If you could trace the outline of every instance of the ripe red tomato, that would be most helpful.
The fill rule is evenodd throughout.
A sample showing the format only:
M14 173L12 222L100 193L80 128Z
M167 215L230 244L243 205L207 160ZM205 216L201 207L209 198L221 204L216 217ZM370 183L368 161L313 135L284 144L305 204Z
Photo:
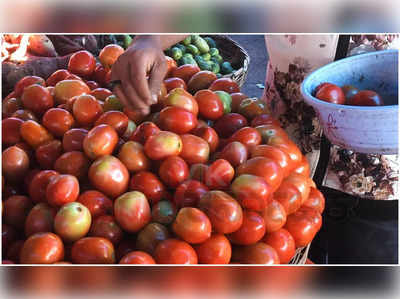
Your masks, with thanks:
M142 251L146 252L149 254L153 255L156 248L159 243L169 238L169 231L163 224L153 222L148 224L138 233L135 248Z
M168 239L163 241L158 244L154 253L154 258L158 264L197 264L198 262L197 254L196 253L192 246L191 246L186 242L180 240L174 239Z
M171 106L165 108L160 112L159 119L160 125L163 130L170 131L179 134L183 134L187 133L196 127L197 123L197 119L194 114L184 109L177 107Z
M349 85L344 85L343 87L342 85L342 90L345 96L347 102L349 101L351 97L358 93L359 91L355 86Z
M265 144L264 144L256 146L251 149L251 156L252 158L257 157L265 157L270 159L276 162L281 168L283 172L283 177L287 177L289 175L293 168L293 164L290 158L285 152L280 149L276 147Z
M17 181L23 178L29 169L29 158L25 151L16 146L11 146L4 150L2 154L2 168L3 174L7 180L13 181Z
M86 82L82 79L83 78L79 76L74 74L70 74L65 80L78 80L84 82L86 85ZM90 88L89 89L90 91Z
M25 88L21 97L22 102L25 108L26 109L30 110L38 116L40 116L50 108L54 106L54 102L53 97L48 89L38 84L34 84Z
M88 94L84 94L77 97L73 104L73 114L78 124L82 126L87 126L92 124L99 118L103 111L103 110L96 98Z
M103 156L112 154L118 142L118 135L112 127L108 125L101 124L96 126L88 132L87 136L83 139L83 148L86 155L91 159L95 159Z
M113 216L107 215L97 217L93 222L89 232L89 235L93 237L102 237L107 239L112 242L114 246L118 244L123 238L123 232L117 223Z
M13 242L9 247L6 253L6 258L11 261L13 261L16 263L18 263L20 258L20 253L22 249L24 242L24 240L20 240ZM4 265L4 258L2 262Z
M63 154L55 161L54 165L54 169L58 172L62 174L67 174L75 176L79 179L83 179L87 177L88 172L90 164L88 159L82 152L78 151L70 151L72 152L67 152Z
M42 124L49 130L49 132L59 137L63 136L64 134L74 126L75 121L73 117L67 110L58 108L52 108L47 110L43 116L42 120Z
M304 155L300 163L293 171L293 172L309 177L310 175L310 167L307 159Z
M139 142L129 141L124 143L119 151L118 157L121 161L127 168L131 172L135 172L147 170L150 168L151 163L149 159L145 155L143 146Z
M342 105L345 104L346 99L344 94L341 88L338 86L334 84L324 84L326 85L321 85L317 92L316 91L315 97L323 101L330 102L328 103L338 104Z
M310 191L310 181L308 177L296 173L292 173L284 180L295 185L301 194L301 198L302 198L301 202L302 204L308 199Z
M164 80L164 83L168 93L172 90L176 88L181 88L185 90L187 90L187 86L184 80L180 78L176 77L172 77Z
M82 264L111 264L115 263L115 253L113 244L108 240L104 238L96 237L86 237L79 240L73 244L71 251L71 259L73 263Z
M231 189L235 197L239 202L243 208L251 210L259 211L263 211L271 201L272 189L265 180L261 177L247 174L244 174L237 177L233 182L231 186Z
M223 149L219 155L219 158L227 160L233 167L236 167L244 163L247 159L248 155L248 151L245 145L237 141L233 141L233 142L228 143Z
M54 219L56 214L56 209L53 208L46 203L38 203L31 209L25 221L25 235L28 237L36 233L43 232L53 232Z
M46 143L45 143L37 148L35 152L36 160L43 169L52 169L56 161L61 155L63 151L62 149L62 145L61 141L57 140L52 140Z
M53 170L44 170L35 174L30 184L29 183L28 191L29 195L33 202L45 202L46 200L46 190L48 185L53 179L59 175L59 173Z
M93 76L94 80L100 84L102 86L106 86L109 82L108 83L108 78L109 70L105 68L100 64L97 64L95 68Z
M16 228L20 229L24 227L25 221L30 211L33 207L33 203L28 197L20 195L9 196L4 202L3 205L4 212L3 217L5 223L11 225Z
M275 137L279 137L283 139L284 140L289 140L289 138L286 132L280 127L273 124L268 124L266 125L256 126L257 131L261 134L262 139L265 144L269 144L270 140L271 139Z
M55 85L54 94L54 98L57 104L63 104L67 103L68 100L76 96L79 96L84 94L88 94L90 93L90 89L83 81L79 80L62 80Z
M213 82L209 88L210 90L214 91L221 90L226 92L230 94L240 92L240 89L236 82L234 81L230 78L219 78Z
M166 106L172 106L184 109L185 110L194 114L194 116L197 116L199 109L198 103L194 97L184 89L182 88L175 88L169 92L166 98L162 103Z
M214 231L216 232L225 234L234 232L240 228L243 222L243 211L241 207L238 202L225 192L221 191L210 191L203 195L198 203L199 209L206 213L209 218L212 225Z
M87 134L88 134L88 130L80 128L74 128L69 130L64 134L63 139L63 147L65 152L74 151L83 151L83 141Z
M208 165L197 163L199 164L194 164L190 167L190 171L189 178L195 180L199 181L203 183L205 182L205 173L208 168Z
M172 132L166 131L161 131L148 138L145 144L144 149L146 154L150 159L155 160L161 160L171 156L175 156L179 155L182 150L182 141L180 137L176 134Z
M248 245L253 244L257 242L262 239L265 234L265 222L262 216L260 216L257 212L251 211L244 211L243 216L243 222L241 227L236 231L228 235L229 240L234 244L243 245Z
M246 161L245 163L239 166L236 170L237 175L246 174L250 174L262 177L269 184L272 189L272 192L275 192L281 183L283 179L283 172L281 168L278 163L277 163L271 159L263 157L256 157Z
M268 245L269 245L275 249L279 257L280 263L285 264L289 263L291 259L292 259L296 251L295 242L293 237L286 229L282 228L274 232L266 234L262 241Z
M199 137L200 137L207 142L209 146L210 152L215 152L219 144L219 139L218 135L214 129L210 127L206 126L208 127L198 127L191 131L191 133Z
M55 177L51 180L47 186L46 191L46 197L47 201L50 205L54 207L58 207L70 202L74 201L78 198L79 194L79 183L76 177L71 175L60 175Z
M272 200L271 202L261 214L264 219L266 227L266 232L269 233L276 231L283 227L285 225L287 217L284 207L277 201L276 200Z
M20 109L16 111L10 116L12 117L20 119L24 121L31 120L38 122L38 118L34 115L34 113L28 110L24 109Z
M106 99L108 97L112 95L112 93L109 89L105 88L102 88L101 87L91 90L90 95L94 96L96 99L104 102Z
M14 93L12 97L19 98L17 97L21 97L26 87L28 87L34 84L38 84L42 86L46 86L44 79L40 77L34 76L26 76L24 77L18 81L14 87Z
M95 69L96 65L96 61L93 55L89 52L85 50L81 50L72 54L69 60L68 65L68 71L79 76L88 78L87 77L91 76Z
M58 70L57 70L48 77L46 81L46 86L54 86L60 81L64 80L69 76L72 74L68 71L64 69L60 69Z
M91 183L96 189L105 194L113 198L117 197L126 191L128 187L129 179L129 173L125 165L121 163L121 161L113 156L104 156L99 158L93 162L89 169L89 179Z
M23 109L23 105L21 99L12 97L13 98L4 99L2 102L2 118L11 117L12 114L18 110Z
M99 117L95 123L95 127L101 124L106 124L110 126L115 129L119 136L122 136L125 132L127 128L129 119L128 118L125 114L119 111L107 111Z
M249 98L242 101L238 109L238 113L239 113L245 117L250 120L258 116L266 113L269 112L268 108L265 101L261 99L253 98Z
M8 117L10 118L3 119L2 122L2 143L8 146L11 145L14 145L21 141L20 128L22 124L24 121L20 119L12 117Z
M2 248L5 252L10 246L10 245L16 241L18 236L17 232L12 226L5 224L7 223L2 223Z
M110 69L115 62L118 58L119 56L123 54L125 50L120 46L116 44L108 44L100 51L99 55L99 59L101 63L106 69Z
M87 207L90 213L91 213L92 219L96 219L98 217L105 215L111 215L113 208L113 203L107 196L100 192L95 190L88 190L83 193L78 197L77 201Z
M204 176L205 184L211 189L223 189L228 187L234 176L235 172L233 168L228 161L222 159L218 159L209 166L205 172Z
M384 105L384 103L380 95L375 92L371 90L361 90L356 94L348 100L347 104L349 105L358 106L380 106Z
M85 82L90 89L91 90L95 90L93 89L99 88L99 84L97 82L93 81L85 81Z
M293 213L299 209L302 203L302 199L301 194L297 187L295 185L288 181L284 180L276 191L275 191L273 195L273 199L279 202L284 208L287 215L289 215Z
M175 188L189 177L189 169L187 163L180 157L173 156L164 160L161 164L159 171L159 175L162 180L167 186L171 188Z
M187 84L192 76L200 71L200 68L197 66L189 64L184 64L186 65L182 65L171 71L171 77L176 77L180 78L186 82Z
M210 86L217 78L216 74L210 71L204 70L199 72L198 72L192 76L188 82L188 91L193 94L200 90L204 90L209 88Z
M243 127L237 131L229 138L228 142L238 141L240 142L248 148L250 149L255 146L259 145L262 141L260 133L255 129L251 127Z
M333 85L333 84L326 82L322 83L321 83L315 88L314 93L315 95L322 87L326 86Z
M54 222L54 231L66 242L74 242L84 237L88 232L90 228L91 224L91 216L89 210L85 206L78 202L71 202L62 206L58 211L55 217Z
M28 120L21 124L20 131L21 136L31 147L36 148L45 143L53 139L52 135L41 125L38 123L32 120Z
M224 115L217 120L213 127L218 134L220 138L229 138L233 133L242 128L247 126L247 120L242 115L235 113L230 113Z
M59 261L62 261L64 257L64 246L60 238L56 235L47 231L42 233L37 233L31 236L25 241L20 254L20 264L52 264Z
M206 90L201 90L197 92L196 91L195 98L199 105L199 111L200 115L206 119L215 120L221 117L224 113L224 107L222 102L218 95L211 91L212 90L204 89Z
M196 206L198 202L203 195L208 192L208 188L200 182L195 180L188 180L180 184L176 189L173 200L177 207L185 207Z
M204 242L200 244L194 246L198 257L198 262L202 264L229 264L231 258L232 250L231 245L228 239L222 234L214 233Z
M246 246L235 247L232 255L232 259L244 264L262 264L266 265L279 264L280 262L279 257L275 249L269 245L268 245L263 242L259 242L254 244Z
M320 214L322 214L324 210L325 206L325 199L323 194L317 189L313 187L311 187L308 199L304 202L303 206L316 209Z
M182 141L182 150L180 153L180 157L184 159L188 164L202 163L206 163L208 161L210 149L208 143L203 139L197 136L190 134L185 134L180 136Z
M196 244L201 243L207 240L211 235L211 223L209 219L206 214L200 210L196 208L190 207L185 207L180 209L172 225L173 232L185 241L192 244Z
M152 206L159 201L164 197L165 191L165 187L158 177L152 173L147 171L141 171L136 174L131 178L129 186L130 190L134 190L142 192L146 196L149 201Z
M152 122L142 122L136 129L129 139L130 140L138 142L144 145L148 138L160 132L160 129Z
M277 137L273 137L268 140L267 144L278 148L286 153L290 158L293 164L293 169L297 168L301 163L303 156L301 152L295 143L289 139L285 138Z
M171 201L167 200L161 200L152 207L152 221L167 225L171 224L175 219L177 212L177 210L175 206Z
M155 264L155 262L152 256L145 252L139 251L132 251L124 256L119 262L119 264Z
M288 216L285 227L293 237L295 241L296 247L302 247L308 245L313 239L316 234L319 230L322 224L322 218L318 211L315 209L307 207L301 207L298 211Z
M233 112L237 113L239 109L240 105L242 101L248 98L248 96L240 92L238 92L230 94L232 99L231 110Z
M260 126L263 125L272 125L280 127L280 122L271 115L269 114L263 114L256 116L251 122L251 126L254 127Z
M151 211L149 203L146 197L143 193L136 191L128 192L122 195L115 200L114 205L114 214L115 218L119 224L125 231L133 233L141 230L146 224L150 222L151 218Z

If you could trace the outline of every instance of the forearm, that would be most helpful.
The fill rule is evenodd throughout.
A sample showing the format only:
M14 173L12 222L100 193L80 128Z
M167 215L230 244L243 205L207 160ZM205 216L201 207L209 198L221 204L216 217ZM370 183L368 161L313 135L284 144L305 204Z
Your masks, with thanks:
M187 37L189 35L137 35L134 40L144 39L145 40L151 40L159 44L160 47L164 50L181 41Z

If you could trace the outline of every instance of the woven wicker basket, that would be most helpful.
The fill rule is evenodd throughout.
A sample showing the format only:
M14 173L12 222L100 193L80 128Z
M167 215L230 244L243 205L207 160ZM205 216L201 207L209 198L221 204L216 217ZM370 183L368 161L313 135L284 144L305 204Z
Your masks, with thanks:
M291 261L290 260L289 264L299 264L301 265L306 264L308 253L311 244L310 244L305 247L299 248L297 249L295 254Z
M233 73L222 76L227 77L233 80L241 87L244 83L246 79L250 62L250 57L245 49L236 42L229 37L225 35L207 35L214 39L221 55L225 60L230 62L232 66L235 70Z

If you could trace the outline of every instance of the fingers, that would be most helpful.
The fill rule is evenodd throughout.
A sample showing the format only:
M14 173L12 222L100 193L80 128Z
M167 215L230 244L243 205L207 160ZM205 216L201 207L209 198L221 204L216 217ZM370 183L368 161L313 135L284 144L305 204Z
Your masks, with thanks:
M131 81L137 93L137 94L142 100L145 103L149 106L155 104L156 104L157 100L155 102L151 95L148 82L147 79L147 73L146 69L147 69L145 62L140 59L136 61L132 62L132 64L130 68L130 75Z
M127 99L130 103L133 106L137 109L141 111L143 115L144 113L146 116L149 112L149 105L139 96L138 95L136 90L129 81L123 81L122 84L122 89Z
M149 85L150 92L153 98L157 103L157 96L160 90L165 76L167 71L167 65L164 57L161 58L154 64L150 74Z
M114 65L112 71L111 76L112 82L117 80L121 82L121 84L119 84L114 88L114 92L120 100L123 105L131 109L135 110L139 110L141 114L147 115L150 111L149 107L138 95L136 91L131 82L129 71L129 67L125 66L118 65Z

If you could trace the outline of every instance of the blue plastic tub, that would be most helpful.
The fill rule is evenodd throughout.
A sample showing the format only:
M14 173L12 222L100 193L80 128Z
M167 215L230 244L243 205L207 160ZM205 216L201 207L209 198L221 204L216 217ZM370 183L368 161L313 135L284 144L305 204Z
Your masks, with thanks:
M327 137L332 143L348 149L363 153L398 154L398 50L384 50L350 57L331 63L316 70L307 76L301 86L301 92L305 101L315 109ZM315 88L325 81L339 86L348 85L353 85L360 89L368 89L376 91L383 99L386 106L370 107L339 105L319 100L313 96Z

